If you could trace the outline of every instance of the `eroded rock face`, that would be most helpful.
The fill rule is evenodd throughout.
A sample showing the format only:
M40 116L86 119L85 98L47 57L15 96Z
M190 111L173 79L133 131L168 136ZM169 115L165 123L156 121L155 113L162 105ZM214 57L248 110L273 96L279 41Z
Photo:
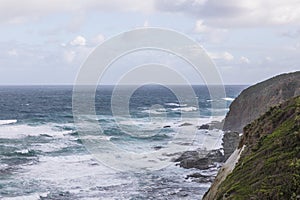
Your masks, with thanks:
M300 95L300 72L293 72L295 73L284 74L280 75L257 84L246 89L234 100L230 106L230 110L225 118L225 122L223 128L224 131L229 131L242 133L243 129L246 125L250 123L264 113L270 108L283 102L289 99Z
M224 152L224 159L227 160L237 147L240 141L240 137L238 132L234 132L228 131L230 132L225 132L222 139L223 143L222 144Z

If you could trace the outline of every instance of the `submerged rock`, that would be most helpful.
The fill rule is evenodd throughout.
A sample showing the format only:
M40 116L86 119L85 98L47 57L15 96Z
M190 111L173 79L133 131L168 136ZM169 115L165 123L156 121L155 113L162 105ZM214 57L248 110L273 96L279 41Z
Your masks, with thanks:
M185 122L186 123L184 123L178 126L181 127L185 126L189 126L193 125L193 124Z
M209 129L210 125L209 127L209 124L204 124L198 127L199 131L201 129Z
M190 178L194 181L200 183L210 183L214 180L214 176L206 175L204 175L200 173L194 173L189 175L188 176L187 174L186 179L190 179Z
M159 150L163 148L162 146L154 146L153 149L155 150Z
M200 130L202 130L202 129L206 130L210 130L217 129L222 130L223 128L224 121L213 121L207 124L204 124L200 126L196 127Z

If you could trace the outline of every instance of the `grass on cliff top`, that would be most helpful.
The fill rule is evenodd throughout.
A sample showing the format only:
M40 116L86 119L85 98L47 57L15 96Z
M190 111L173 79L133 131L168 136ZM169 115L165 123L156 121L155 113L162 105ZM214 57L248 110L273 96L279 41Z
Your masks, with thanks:
M274 130L270 133L266 133L262 132L252 145L246 147L246 153L243 153L235 169L220 186L218 190L218 195L217 199L235 199L240 200L249 199L253 200L268 199L300 199L300 125L300 96L289 101L286 105L273 108L260 118L251 124L248 128L248 135L253 135L257 134L257 130L261 128L264 130L266 124L274 124Z

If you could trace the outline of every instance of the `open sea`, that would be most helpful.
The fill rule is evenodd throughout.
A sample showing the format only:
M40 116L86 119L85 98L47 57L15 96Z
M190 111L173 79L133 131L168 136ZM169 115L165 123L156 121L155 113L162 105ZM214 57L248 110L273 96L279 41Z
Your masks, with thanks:
M230 104L246 86L225 86L226 96L218 99L211 99L208 90L205 86L193 86L199 107L190 104L190 97L186 96L181 104L173 92L165 87L157 85L149 85L138 88L130 98L129 107L130 119L112 114L111 101L113 86L102 86L97 89L95 97L95 107L97 120L103 131L101 138L101 142L110 142L125 152L143 153L152 152L162 152L155 161L143 157L145 165L152 162L158 164L160 159L164 164L159 170L128 170L124 165L124 170L116 170L114 165L110 165L109 160L102 164L97 157L91 153L74 123L72 107L72 86L0 86L0 199L33 199L68 199L72 200L81 199L181 199L201 199L211 184L196 182L185 176L200 171L195 169L184 169L177 166L172 160L180 155L180 149L194 150L199 149L208 150L221 148L222 131L217 129L211 130L200 130L196 127L212 121L221 121L228 110ZM178 146L178 152L168 154L163 151L171 143ZM218 170L214 168L200 172L204 174L214 175ZM196 136L192 139L185 138L186 131L194 131ZM212 102L219 102L226 106L212 107ZM136 162L137 166L141 161L134 158L128 164ZM185 90L185 86L178 86L180 90ZM182 133L180 137L176 137L178 131ZM124 92L130 86L123 87ZM93 135L97 136L96 129ZM126 131L121 128L126 126Z

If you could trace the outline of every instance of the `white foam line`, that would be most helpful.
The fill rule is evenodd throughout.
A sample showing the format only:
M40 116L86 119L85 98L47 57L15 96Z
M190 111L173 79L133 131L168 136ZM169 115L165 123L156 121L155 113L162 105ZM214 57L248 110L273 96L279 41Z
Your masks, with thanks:
M184 107L188 105L186 104L172 103L165 103L165 105L174 106L180 107Z
M23 138L27 136L31 136L48 135L54 137L64 137L64 136L73 132L72 130L57 130L57 128L55 124L48 124L36 126L32 126L24 124L11 124L4 126L0 126L0 138L12 139Z
M234 98L226 97L221 99L224 99L222 100L229 101L234 101Z
M43 197L45 197L49 194L47 193L32 193L34 194L24 196L12 197L1 198L4 200L40 200L42 196Z
M11 119L13 120L0 120L0 125L4 125L17 123L17 120L15 119Z
M170 109L173 111L178 111L189 112L199 110L195 107L179 107L181 108L176 108Z

